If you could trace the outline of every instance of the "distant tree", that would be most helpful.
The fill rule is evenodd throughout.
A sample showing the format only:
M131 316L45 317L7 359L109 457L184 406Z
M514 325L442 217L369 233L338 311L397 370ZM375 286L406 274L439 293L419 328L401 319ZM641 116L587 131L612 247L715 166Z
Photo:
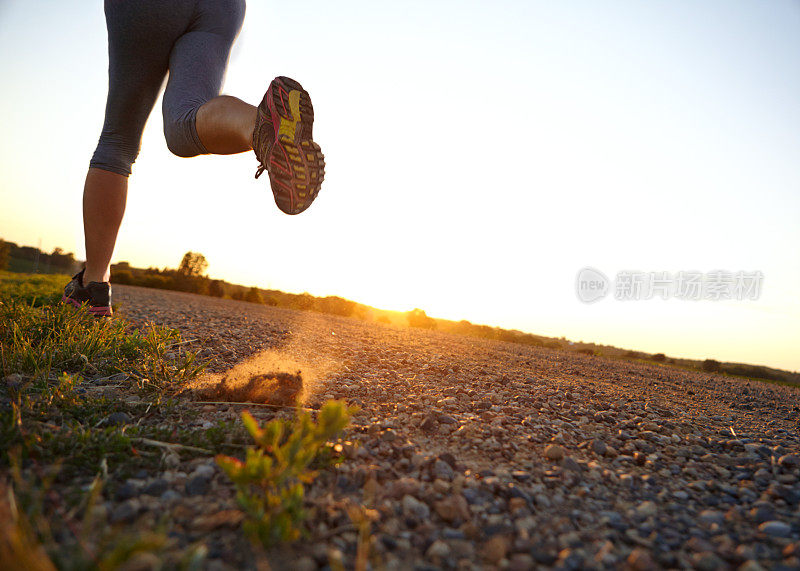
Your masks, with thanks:
M245 299L245 293L243 289L239 288L239 289L234 290L231 296L232 299L240 301L244 301Z
M220 280L212 280L209 285L208 290L209 295L215 297L222 298L225 294L225 290L223 282Z
M10 244L0 239L0 270L5 270L8 266L10 258L11 246Z
M667 359L666 358L665 354L661 353L657 353L652 356L652 360L658 362L663 362Z
M261 293L257 287L251 287L247 292L245 299L247 302L263 304L263 301Z
M178 270L183 275L189 277L202 277L209 264L203 254L189 251L184 254Z
M719 372L721 369L721 364L719 361L712 359L706 359L702 364L702 369L707 372Z
M427 315L424 310L416 308L406 314L409 326L429 329L436 329L437 325L435 320Z

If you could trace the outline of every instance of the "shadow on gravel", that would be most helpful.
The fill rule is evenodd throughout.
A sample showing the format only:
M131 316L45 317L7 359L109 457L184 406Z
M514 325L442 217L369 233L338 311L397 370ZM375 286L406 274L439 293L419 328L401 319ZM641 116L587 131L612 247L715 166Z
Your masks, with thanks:
M318 370L314 367L299 362L273 350L263 352L248 360L236 365L224 373L205 375L188 389L199 400L221 402L247 402L289 406L305 403L324 372Z

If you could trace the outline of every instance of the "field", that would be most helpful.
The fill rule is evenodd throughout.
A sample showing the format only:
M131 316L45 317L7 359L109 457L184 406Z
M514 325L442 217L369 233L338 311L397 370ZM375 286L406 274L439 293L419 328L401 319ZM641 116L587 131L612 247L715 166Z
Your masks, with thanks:
M725 569L800 565L800 389L736 377L449 333L183 293L115 285L116 319L101 322L53 303L65 277L24 277L0 273L2 471L0 568L73 568L322 569L379 569L678 568Z

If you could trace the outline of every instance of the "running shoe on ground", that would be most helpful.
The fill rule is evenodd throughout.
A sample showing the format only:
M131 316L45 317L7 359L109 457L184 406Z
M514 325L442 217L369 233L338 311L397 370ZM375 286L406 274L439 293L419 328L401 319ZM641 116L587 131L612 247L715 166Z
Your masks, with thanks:
M287 214L299 214L308 208L319 192L324 176L324 158L319 145L312 140L312 131L314 114L310 96L296 80L281 76L272 81L259 106L253 136L253 149L260 163L255 176L259 177L264 171L268 172L275 201L279 209Z
M79 308L85 304L89 312L96 317L110 317L113 312L111 306L111 287L109 283L105 282L90 282L84 286L83 279L85 270L80 270L65 287L62 302L70 304L77 308Z

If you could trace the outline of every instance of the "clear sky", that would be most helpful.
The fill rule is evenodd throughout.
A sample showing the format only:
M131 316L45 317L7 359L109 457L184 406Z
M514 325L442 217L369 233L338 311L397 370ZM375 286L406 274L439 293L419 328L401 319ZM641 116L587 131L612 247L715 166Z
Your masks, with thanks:
M459 319L685 357L751 362L800 370L800 3L787 1L559 2L509 1L250 1L243 30L233 51L223 92L257 104L272 76L285 74L300 80L312 96L316 112L315 135L327 158L326 181L314 207L296 218L284 215L275 208L266 176L254 181L254 155L181 159L169 154L163 139L159 101L144 134L143 147L130 182L129 202L115 257L139 266L176 266L187 249L202 252L210 262L209 275L240 283L322 295L334 294L392 310L422 307L432 316ZM106 33L101 2L4 0L0 5L0 237L50 250L57 245L83 256L80 206L83 177L102 125L107 83ZM761 270L765 279L759 301L604 300L587 306L575 296L574 277L586 265L612 276L621 270L664 271Z

